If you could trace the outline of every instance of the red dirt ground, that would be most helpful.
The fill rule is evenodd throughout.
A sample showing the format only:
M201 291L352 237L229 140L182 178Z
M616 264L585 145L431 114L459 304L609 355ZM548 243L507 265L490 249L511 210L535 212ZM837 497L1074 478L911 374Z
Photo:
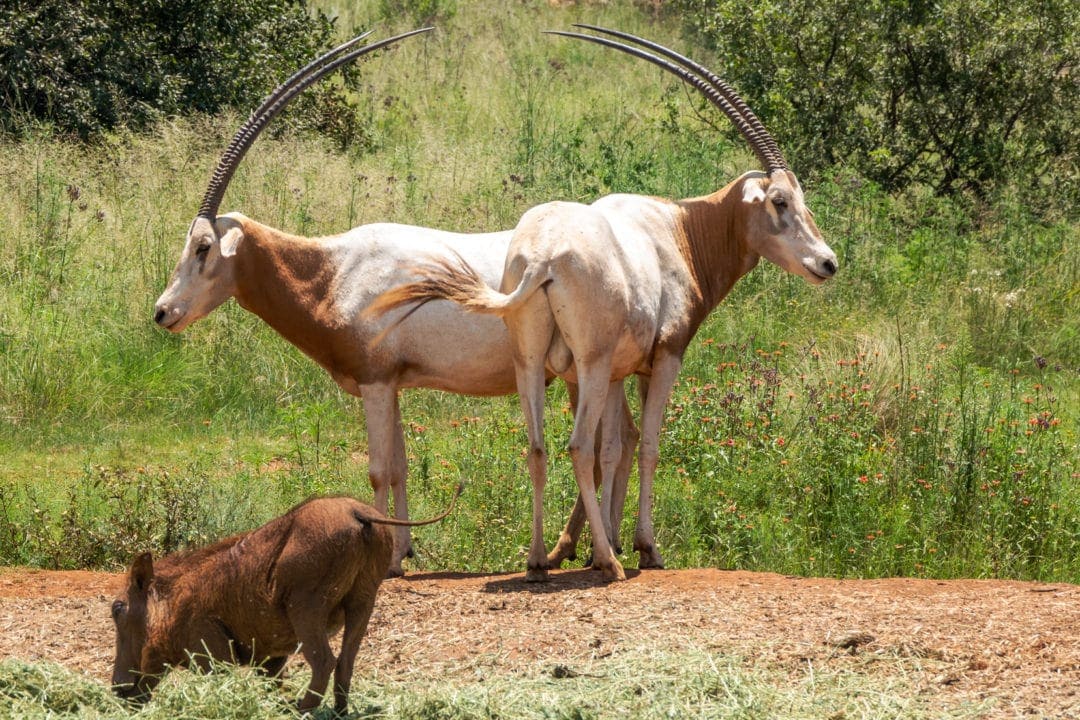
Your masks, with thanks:
M626 583L606 584L589 569L554 572L550 584L526 584L520 575L415 574L384 583L358 667L379 667L381 673L415 672L418 667L448 675L492 669L534 671L538 662L569 667L643 649L697 647L742 658L746 665L804 677L807 672L847 672L875 676L903 675L905 683L941 710L989 700L984 718L1080 718L1080 586L997 581L849 580L785 577L773 574L712 570L629 571ZM54 572L0 568L0 658L48 659L107 682L113 642L109 608L122 576L87 572Z

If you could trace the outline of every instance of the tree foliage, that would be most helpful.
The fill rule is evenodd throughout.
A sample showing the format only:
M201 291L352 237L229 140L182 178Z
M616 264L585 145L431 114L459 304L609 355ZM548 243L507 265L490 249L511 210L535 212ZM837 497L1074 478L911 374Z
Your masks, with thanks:
M1080 128L1080 17L1068 0L872 0L763 0L749 4L732 0L674 0L692 27L719 51L719 71L745 95L783 145L790 161L804 172L843 162L891 189L926 182L943 195L971 191L983 196L1007 180L1049 186L1057 198L1077 199Z
M18 133L30 122L46 122L59 132L84 137L120 126L139 128L158 116L189 112L213 113L224 108L251 109L267 91L331 42L334 23L323 14L310 12L305 0L10 0L0 5L0 130ZM325 83L305 102L318 109L316 123L339 125L344 99Z

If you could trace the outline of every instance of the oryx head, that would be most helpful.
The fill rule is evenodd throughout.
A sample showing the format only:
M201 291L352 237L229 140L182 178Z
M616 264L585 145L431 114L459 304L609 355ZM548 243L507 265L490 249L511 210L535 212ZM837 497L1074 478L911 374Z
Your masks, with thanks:
M800 184L788 166L777 144L748 106L729 85L703 66L663 46L627 33L590 25L577 26L617 37L654 51L668 60L640 49L602 37L577 33L555 31L554 34L586 40L619 50L646 60L681 78L701 92L730 119L746 140L762 165L764 172L747 173L740 179L742 200L748 209L745 220L746 240L750 250L785 269L814 283L822 282L835 274L838 268L836 255L824 241L805 202Z
M747 227L746 239L750 249L786 270L815 284L823 282L833 276L838 269L836 255L823 240L809 209L805 204L801 187L796 177L790 170L783 169L768 173L749 173L742 178L742 201L750 205L752 210L746 217Z
M433 29L428 27L401 34L354 50L354 45L371 33L364 33L321 56L294 74L271 93L240 128L225 151L212 176L197 216L189 228L185 245L168 286L155 304L155 322L173 332L179 332L195 321L203 317L236 293L233 258L243 243L243 226L238 216L217 216L218 208L230 180L249 147L269 122L297 95L325 75L369 52L380 49L400 40Z

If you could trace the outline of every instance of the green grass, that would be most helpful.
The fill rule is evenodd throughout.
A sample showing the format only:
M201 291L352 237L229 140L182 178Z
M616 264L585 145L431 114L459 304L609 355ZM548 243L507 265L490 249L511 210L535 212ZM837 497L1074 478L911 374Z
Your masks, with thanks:
M657 537L669 566L720 566L832 575L998 576L1080 582L1077 422L1080 405L1080 267L1075 216L1052 220L1032 218L1018 198L978 207L917 192L894 198L838 169L807 188L809 202L843 269L833 282L815 289L763 262L713 314L691 346L668 413L656 490ZM256 525L310 494L342 491L369 497L362 409L318 367L231 302L178 337L159 331L150 319L217 158L240 119L230 117L172 119L145 135L116 134L84 147L46 136L0 147L0 454L0 565L120 567L137 548L171 549ZM364 140L343 154L317 138L270 133L257 142L230 187L223 206L291 231L317 235L384 219L473 232L509 228L528 207L553 198L587 201L616 190L681 198L710 192L755 165L746 149L702 120L715 115L668 77L620 55L538 32L585 21L620 27L681 48L708 63L708 54L680 37L678 23L628 3L579 4L563 10L528 1L493 12L486 2L360 2L341 12L341 29L376 24L380 36L420 23L414 15L435 12L438 32L407 42L364 66ZM436 531L418 531L415 567L499 571L523 567L530 510L523 421L515 398L476 399L412 390L403 396L414 516L434 515L460 477L470 481L461 508ZM563 389L551 388L548 417L552 472L546 495L551 543L576 494L564 449L570 423ZM634 489L622 534L632 533Z

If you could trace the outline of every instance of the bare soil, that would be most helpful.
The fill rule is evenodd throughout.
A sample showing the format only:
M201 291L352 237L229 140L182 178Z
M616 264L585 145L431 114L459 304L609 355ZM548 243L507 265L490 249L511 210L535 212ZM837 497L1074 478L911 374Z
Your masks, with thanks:
M904 675L906 685L943 709L990 699L985 717L1080 718L1080 586L1003 581L890 579L851 580L787 577L773 574L704 569L629 572L627 583L606 584L592 570L559 570L547 584L526 584L521 574L479 575L418 573L384 583L358 667L376 667L384 677L421 671L449 677L486 671L535 672L537 667L569 668L642 649L698 647L741 658L747 666L802 677L808 672L851 672L868 675ZM107 683L113 642L109 608L123 576L106 573L41 571L0 567L0 656L51 660Z

